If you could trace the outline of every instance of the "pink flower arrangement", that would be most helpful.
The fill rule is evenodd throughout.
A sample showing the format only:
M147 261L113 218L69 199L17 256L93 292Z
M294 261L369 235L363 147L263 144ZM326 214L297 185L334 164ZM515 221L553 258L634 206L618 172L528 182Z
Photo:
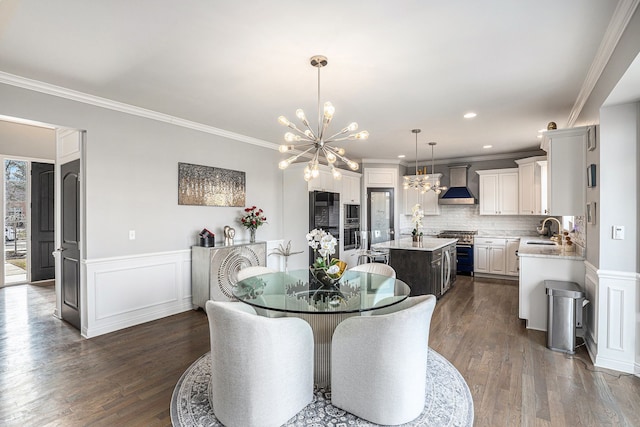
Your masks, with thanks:
M263 214L263 210L255 206L244 208L245 213L240 219L240 221L246 228L251 229L256 229L260 226L266 223L267 219Z

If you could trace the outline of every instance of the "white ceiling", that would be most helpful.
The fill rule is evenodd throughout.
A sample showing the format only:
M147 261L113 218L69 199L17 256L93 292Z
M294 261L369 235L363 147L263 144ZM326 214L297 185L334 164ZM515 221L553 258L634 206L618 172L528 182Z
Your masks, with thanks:
M331 100L337 110L331 127L337 130L354 120L371 133L370 140L346 142L347 156L354 158L396 159L402 153L410 163L415 159L415 139L410 129L421 128L418 158L429 159L431 155L426 142L437 141L436 159L484 155L535 149L540 145L536 132L552 120L564 128L618 2L597 0L374 1L366 0L303 2L299 0L273 1L168 0L104 1L58 0L0 0L0 71L157 111L280 145L286 129L275 121L282 113L294 122L296 109L302 107L310 118L317 115L317 70L309 65L309 58L317 53L327 56L330 64L321 71L322 101ZM470 110L479 114L474 120L465 120L462 116ZM481 148L491 143L491 151Z

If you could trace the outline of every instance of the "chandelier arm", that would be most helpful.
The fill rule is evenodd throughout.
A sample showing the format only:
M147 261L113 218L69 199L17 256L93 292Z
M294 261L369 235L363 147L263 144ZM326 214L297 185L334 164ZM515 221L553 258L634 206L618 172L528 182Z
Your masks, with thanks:
M333 154L345 163L347 163L347 164L352 161L351 160L344 156L340 154L336 151L335 147L327 146L323 147L323 149L328 148L332 154Z
M307 153L313 149L314 147L312 146L307 149L306 150L299 153L294 156L291 157L292 161L294 161L301 157L303 155Z
M301 134L305 135L310 141L318 140L319 139L317 135L315 134L308 121L304 121L303 123L310 132L313 137L313 139L309 138L306 133L301 131L302 130L298 130Z
M294 125L292 124L294 126L289 126L289 127L297 132L301 135L305 137L306 140L313 141L313 139L310 139L305 132L304 132L300 129ZM312 131L311 131L312 133L314 132ZM311 130L310 128L309 130ZM315 135L314 136L315 138Z

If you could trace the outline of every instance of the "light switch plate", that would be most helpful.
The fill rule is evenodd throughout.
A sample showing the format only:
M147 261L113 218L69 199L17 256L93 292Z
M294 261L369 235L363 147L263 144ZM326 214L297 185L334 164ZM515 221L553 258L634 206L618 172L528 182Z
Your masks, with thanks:
M620 226L614 225L612 228L613 239L618 240L623 240L624 238L624 226Z

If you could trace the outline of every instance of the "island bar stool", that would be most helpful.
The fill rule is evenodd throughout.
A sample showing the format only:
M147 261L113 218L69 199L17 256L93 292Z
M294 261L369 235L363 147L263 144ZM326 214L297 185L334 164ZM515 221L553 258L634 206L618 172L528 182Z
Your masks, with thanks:
M368 231L364 231L355 231L355 247L356 251L354 255L357 255L357 265L375 262L382 262L386 264L388 263L388 254L381 251L371 250L371 238L370 240L371 233Z

